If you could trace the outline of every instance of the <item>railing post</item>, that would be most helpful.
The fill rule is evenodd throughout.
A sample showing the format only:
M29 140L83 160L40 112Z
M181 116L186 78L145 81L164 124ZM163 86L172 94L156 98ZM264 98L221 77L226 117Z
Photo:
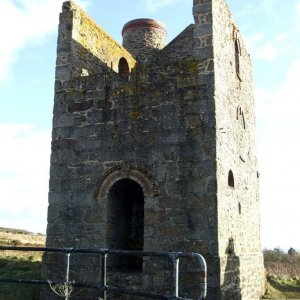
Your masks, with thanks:
M105 300L107 299L107 293L106 289L107 285L107 261L108 251L107 249L103 255L102 253L102 283L103 287L102 292L102 299Z
M70 295L69 294L69 279L70 263L70 257L71 253L67 253L67 260L66 275L66 279L65 290L66 288L65 295L65 300L69 300Z
M172 260L173 266L173 299L177 299L179 296L179 261L178 253L171 253L170 255Z
M197 253L192 253L192 257L197 259L200 265L200 271L202 282L200 282L200 294L198 300L201 300L206 299L207 293L207 267L206 262L203 256Z

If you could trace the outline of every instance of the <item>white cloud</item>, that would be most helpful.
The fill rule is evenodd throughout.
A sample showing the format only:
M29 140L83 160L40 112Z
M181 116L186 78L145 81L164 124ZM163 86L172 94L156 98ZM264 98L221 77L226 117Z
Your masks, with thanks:
M50 132L38 130L27 124L16 124L0 123L0 138L2 142L0 149L0 187L1 193L0 222L0 226L28 229L34 231L45 232L46 226L48 184L49 178L50 146Z
M283 129L290 124L291 121L299 118L300 104L300 96L298 92L299 80L300 64L300 60L296 60L290 66L283 83L272 91L266 91L260 89L256 90L258 113L259 117L267 118L271 123L278 130Z
M21 0L17 1L11 0L0 0L0 18L1 38L0 73L0 81L4 80L8 78L11 65L18 59L18 51L24 47L28 43L35 43L39 40L44 38L49 34L56 32L58 24L58 17L63 0ZM87 0L80 0L81 5L87 5Z
M282 42L288 39L289 37L289 32L283 32L276 36L275 41L278 42Z
M262 0L264 1L260 1L260 9L262 9L264 11L270 13L268 12L274 11L274 10L277 6L278 0L277 1L275 0Z
M262 33L258 32L259 33L256 33L251 36L245 36L245 38L244 39L248 50L253 58L263 60L270 62L274 61L278 56L280 51L280 46L275 45L281 42L283 35L278 36L273 40L275 41L266 41L265 37Z
M255 34L247 39L247 40L249 43L254 42L258 42L263 40L264 39L264 35L261 33L255 33Z
M296 6L296 11L299 16L300 14L300 4L299 2Z
M279 52L279 48L270 42L261 47L255 48L252 54L254 58L258 59L262 59L267 61L270 62L274 61L278 56Z
M285 248L294 247L300 249L300 238L298 232L300 225L299 213L300 205L299 198L300 190L299 179L300 159L299 155L300 151L300 140L299 136L300 128L299 117L300 113L300 96L298 92L300 65L300 60L296 60L290 67L284 82L277 88L272 91L256 90L256 97L258 134L259 160L261 176L260 183L261 190L262 220L262 230L263 244L271 248L281 246Z
M168 6L173 6L180 2L186 2L190 0L148 0L146 1L146 5L147 9L151 12L154 12L163 7Z
M300 29L300 1L297 0L297 3L288 3L286 14L289 10L290 13L287 18L282 18L283 11L277 9L281 5L279 0L261 0L257 6L250 6L246 3L244 3L235 15L239 17L242 32L244 32L243 36L250 54L253 58L270 63L274 63L276 59L282 60L283 55L287 61L291 56L295 57L299 52L299 40L295 39ZM250 21L254 19L258 19L262 21L255 24ZM259 32L255 32L258 28Z

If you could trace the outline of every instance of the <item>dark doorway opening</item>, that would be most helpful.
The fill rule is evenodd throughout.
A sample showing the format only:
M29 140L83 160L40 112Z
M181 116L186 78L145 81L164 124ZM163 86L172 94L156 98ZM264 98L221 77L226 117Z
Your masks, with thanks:
M119 62L118 68L119 72L119 73L124 79L129 80L130 71L129 70L129 66L126 59L122 57Z
M121 179L114 184L109 191L108 204L108 228L107 226L108 247L112 249L129 250L143 250L144 244L144 195L141 186L136 182L130 179ZM127 256L117 256L113 258L109 264L114 269L130 271L142 271L142 264L143 262L142 257L132 256Z

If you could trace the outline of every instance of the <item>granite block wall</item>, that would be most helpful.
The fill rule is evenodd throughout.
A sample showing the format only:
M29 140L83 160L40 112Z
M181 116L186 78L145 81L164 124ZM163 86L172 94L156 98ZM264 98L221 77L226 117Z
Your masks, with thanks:
M154 52L141 50L141 54L148 53L145 59L136 61L137 54L132 55L110 37L72 1L64 3L59 26L53 122L47 238L47 247L104 248L136 249L148 251L181 251L202 253L208 264L208 299L259 299L262 289L262 261L259 238L259 211L257 165L255 153L255 124L251 77L251 64L238 31L223 0L194 0L193 11L195 23L189 26L162 50L157 51L157 40L146 41L145 48L153 41ZM164 260L132 259L109 258L109 279L111 283L165 293L171 293L170 264ZM74 280L99 282L101 274L101 261L93 256L84 258L77 256L72 258L71 273ZM180 294L192 298L197 296L199 276L192 261L182 263ZM43 276L47 278L62 277L61 267L64 263L61 257L45 254ZM83 289L76 299L95 299L97 292ZM50 291L44 290L43 299L52 299ZM129 299L124 296L110 295L110 299ZM128 36L142 33L137 31Z

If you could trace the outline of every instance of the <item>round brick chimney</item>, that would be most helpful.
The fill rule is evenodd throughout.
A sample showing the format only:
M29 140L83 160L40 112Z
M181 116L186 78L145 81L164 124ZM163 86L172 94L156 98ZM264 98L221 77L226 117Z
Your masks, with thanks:
M161 22L156 20L150 19L135 19L125 24L122 31L123 41L123 46L136 58L142 61L145 60L158 51L164 47L166 43L167 30L165 25Z

